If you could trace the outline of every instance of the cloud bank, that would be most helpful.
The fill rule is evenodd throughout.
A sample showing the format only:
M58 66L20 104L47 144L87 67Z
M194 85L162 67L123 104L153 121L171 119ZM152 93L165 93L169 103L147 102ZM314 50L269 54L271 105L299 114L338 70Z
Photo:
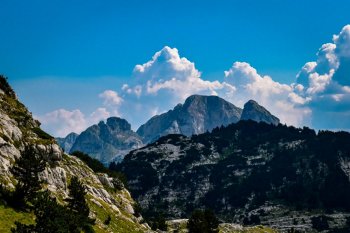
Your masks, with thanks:
M235 62L216 80L204 80L200 71L195 67L195 63L180 55L177 49L166 46L151 57L149 61L135 66L129 81L120 87L117 91L109 90L100 93L98 97L102 99L101 107L91 114L85 115L78 109L71 111L60 109L47 114L40 119L47 130L61 136L73 131L80 132L88 126L110 116L123 116L135 126L138 126L154 115L169 110L192 94L215 95L221 96L236 105L242 107L244 103L250 99L254 99L281 119L281 122L290 125L301 126L305 125L318 128L341 129L350 129L350 62L350 24L343 28L339 34L333 36L332 42L322 45L316 55L316 60L305 63L296 76L296 81L292 83L281 83L275 80L271 76L260 74L253 66L246 62Z

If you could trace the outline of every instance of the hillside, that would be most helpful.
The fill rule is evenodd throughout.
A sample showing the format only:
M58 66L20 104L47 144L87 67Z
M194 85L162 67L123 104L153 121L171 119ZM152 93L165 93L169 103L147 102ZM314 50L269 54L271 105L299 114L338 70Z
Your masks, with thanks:
M129 190L145 209L145 217L161 213L170 218L186 218L193 209L207 207L213 209L223 221L247 224L260 224L268 225L286 232L292 228L304 232L313 232L321 225L327 229L348 232L350 204L349 198L350 194L350 134L345 132L337 132L321 131L317 134L309 128L300 129L286 126L280 124L276 126L252 121L242 121L225 127L216 128L212 132L188 137L181 135L168 135L145 147L134 151L127 155L122 163L112 167L115 169L124 172L129 180Z
M1 81L0 92L0 182L7 189L13 189L17 181L9 169L13 165L16 158L20 157L25 146L30 146L34 148L37 154L41 154L45 159L46 163L46 167L40 176L44 183L43 189L48 189L52 195L62 204L64 204L64 200L68 195L68 185L72 176L76 176L82 181L86 188L87 192L86 198L90 208L90 215L97 220L94 226L95 232L150 232L149 226L141 224L142 218L134 216L135 212L133 207L135 204L128 191L124 188L119 190L114 187L114 180L105 174L93 172L86 164L76 157L64 154L53 138L49 135L40 129L40 123L32 118L31 114L22 103L19 102L13 90L7 83L4 77L0 77ZM16 211L7 206L0 197L0 232L10 232L10 227L13 227L15 221L20 221L24 223L31 223L34 221L32 213ZM111 218L109 225L103 224L109 215Z

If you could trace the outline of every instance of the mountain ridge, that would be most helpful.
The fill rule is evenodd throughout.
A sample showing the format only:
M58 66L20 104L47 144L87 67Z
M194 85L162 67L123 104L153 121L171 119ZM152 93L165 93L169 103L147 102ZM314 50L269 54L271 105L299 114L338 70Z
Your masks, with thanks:
M279 119L271 114L271 113L252 99L245 104L243 109L237 107L224 99L217 96L191 95L182 103L178 104L172 109L165 113L151 117L148 121L139 127L136 132L131 130L131 125L124 119L117 117L111 117L104 121L89 127L79 135L71 134L64 138L58 138L56 139L63 149L68 152L81 151L88 154L94 158L98 159L106 165L113 161L120 162L127 153L131 150L139 148L148 143L151 143L163 136L170 134L182 134L188 136L209 132L216 127L221 126L226 126L232 123L236 123L240 120L250 120L261 121L277 125L279 123Z
M299 129L291 126L267 124L250 120L243 120L224 127L217 127L211 132L189 137L175 134L165 136L142 148L130 152L120 164L112 165L113 169L125 173L130 182L130 190L133 195L144 208L146 216L156 212L161 212L169 218L183 218L196 208L212 208L223 221L247 224L263 224L286 232L293 229L302 232L316 232L317 222L321 219L331 232L348 232L350 228L345 222L350 215L350 203L347 197L350 193L350 133L323 131L317 132L306 127Z

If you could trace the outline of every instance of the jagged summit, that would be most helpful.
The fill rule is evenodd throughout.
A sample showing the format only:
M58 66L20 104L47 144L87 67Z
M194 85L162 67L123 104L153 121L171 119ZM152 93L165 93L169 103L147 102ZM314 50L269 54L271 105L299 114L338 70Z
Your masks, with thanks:
M219 97L215 96L192 95L185 100L184 104L179 104L173 109L163 114L152 117L151 119L140 127L137 132L143 139L145 143L151 142L162 136L173 133L186 135L187 136L195 134L200 134L209 131L218 126L225 125L239 121L241 115L242 109L241 109Z
M69 152L77 151L81 151L90 155L90 156L99 160L107 165L112 161L117 160L117 161L122 159L124 155L128 153L132 149L140 148L143 144L141 139L135 132L131 130L131 125L124 119L117 117L110 117L105 121L101 121L96 125L91 126L81 133L76 139Z
M269 112L269 111L262 106L257 103L257 102L253 100L249 100L244 106L243 111L241 116L241 120L253 120L258 122L262 121L263 122L272 124L276 125L279 124L280 120Z
M76 139L79 135L77 133L71 132L73 133L69 133L66 137L62 138L60 137L56 138L57 143L58 143L65 152L69 152L74 143L75 143Z
M131 126L129 122L127 120L117 117L111 117L107 119L106 124L111 130L116 131L120 131L118 132L125 131L129 131L131 130ZM103 124L101 121L100 124Z

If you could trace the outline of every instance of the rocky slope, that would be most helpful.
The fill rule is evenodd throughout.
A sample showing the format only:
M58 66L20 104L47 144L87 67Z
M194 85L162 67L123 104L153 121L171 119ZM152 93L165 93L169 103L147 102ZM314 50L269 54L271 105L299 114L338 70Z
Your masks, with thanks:
M94 227L97 232L150 232L148 226L140 223L141 219L134 216L134 202L129 193L125 188L119 191L113 188L113 179L104 174L96 174L80 160L75 157L64 154L53 138L40 129L40 123L32 118L31 113L27 110L25 106L18 101L13 91L7 84L6 80L0 76L1 81L0 90L0 183L9 189L14 188L16 181L11 173L9 169L13 164L16 158L20 157L25 145L29 145L35 148L38 153L42 154L48 164L45 171L40 175L45 184L43 188L48 189L61 203L67 197L68 193L67 187L71 177L76 176L83 182L87 189L87 200L89 204L92 216L97 219ZM0 203L0 209L2 213L13 213L8 208L4 208ZM6 224L9 225L9 221L15 221L17 216L23 215L15 213L13 218L7 220ZM111 222L108 226L103 223L108 216L111 216ZM4 224L0 218L0 225ZM6 229L9 233L11 229Z
M143 139L145 143L151 142L162 136L169 134L182 134L188 136L195 134L200 134L209 131L218 126L225 125L239 121L242 111L243 110L239 108L219 97L215 96L208 96L192 95L186 99L185 104L178 104L174 109L169 111L166 113L152 117L152 118L138 129L137 132Z
M187 218L193 209L208 207L214 210L223 221L247 224L262 224L271 226L285 232L293 228L302 232L315 232L321 229L329 233L328 227L336 232L349 232L350 214L350 133L321 131L317 134L313 130L306 128L301 129L252 121L241 121L226 127L216 128L212 132L188 137L181 135L168 135L143 148L131 152L114 168L125 173L129 181L129 189L145 210L145 214L151 216L159 212L170 218Z
M272 124L277 125L280 123L279 119L271 114L270 112L253 100L249 100L244 106L242 114L240 119L243 120L253 120L257 122L263 122Z
M116 117L108 118L106 122L102 121L96 125L90 127L84 131L76 138L75 142L71 148L69 152L77 151L81 151L85 153L107 165L112 161L118 161L122 160L123 156L129 152L130 150L139 148L143 145L141 139L135 132L131 130L131 126L126 120Z
M79 135L73 132L64 137L65 138L59 138L61 137L56 138L56 140L58 144L65 152L69 153L76 140Z

